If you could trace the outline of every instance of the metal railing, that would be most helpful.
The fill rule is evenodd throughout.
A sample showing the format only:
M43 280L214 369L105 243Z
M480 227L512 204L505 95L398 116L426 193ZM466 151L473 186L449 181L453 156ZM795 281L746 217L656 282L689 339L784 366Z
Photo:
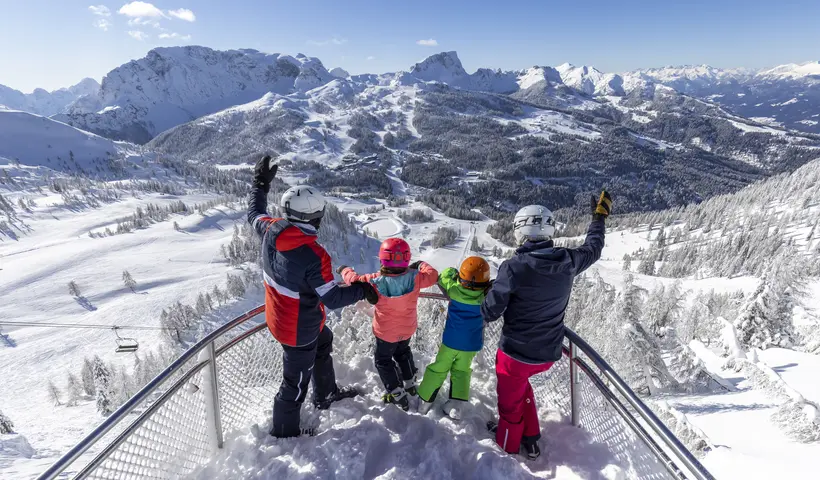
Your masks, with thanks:
M261 413L269 409L281 381L281 347L271 339L265 324L250 321L265 311L263 305L232 320L196 343L40 476L40 480L70 477L78 479L155 479L178 478L195 472L206 464L222 446L224 433L247 426ZM685 479L712 480L712 476L688 450L632 391L611 367L579 336L567 328L565 336L564 355L548 372L531 378L537 401L557 410L573 424L585 430L593 443L605 445L631 479ZM494 365L495 349L490 347L500 334L500 321L485 328L486 347L476 360L476 371L489 375ZM430 324L431 335L440 335L443 323ZM443 300L444 295L423 292L422 297ZM94 454L89 450L98 445L105 445Z

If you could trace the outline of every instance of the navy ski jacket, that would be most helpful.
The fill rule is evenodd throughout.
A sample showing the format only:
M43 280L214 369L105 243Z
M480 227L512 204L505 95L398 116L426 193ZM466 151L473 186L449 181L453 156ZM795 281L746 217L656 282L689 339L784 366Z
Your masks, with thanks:
M584 244L576 249L554 247L552 241L528 242L516 250L516 255L501 264L493 285L481 306L481 311L485 321L494 321L503 315L504 321L499 347L504 353L524 363L537 364L557 361L562 357L561 348L564 332L564 316L570 297L574 277L583 272L599 259L604 246L605 220L599 217L594 219L589 226Z
M316 341L325 323L325 306L333 309L343 307L364 299L364 288L360 285L340 287L334 279L330 256L322 246L317 243L317 231L308 224L294 224L285 219L271 217L266 213L267 193L262 187L254 186L249 196L248 221L262 237L262 254L265 295L265 314L268 327L275 339L284 345L295 347L304 346Z

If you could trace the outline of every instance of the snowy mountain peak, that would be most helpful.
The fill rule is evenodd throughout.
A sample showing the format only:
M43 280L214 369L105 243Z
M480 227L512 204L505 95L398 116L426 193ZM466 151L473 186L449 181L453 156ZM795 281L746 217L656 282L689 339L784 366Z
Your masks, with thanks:
M340 67L337 67L332 69L329 73L334 77L344 79L350 77L350 73Z
M449 51L436 54L429 57L423 61L414 65L410 73L417 78L424 81L437 81L445 83L457 83L468 76L461 63L460 59L455 51Z
M800 64L787 64L778 66L771 69L760 71L758 75L766 77L793 78L798 78L814 76L820 76L820 61L813 61Z
M50 92L38 87L31 94L26 94L14 89L0 85L0 105L4 105L10 108L46 116L66 112L73 103L83 96L96 95L100 89L100 85L95 79L85 78L75 85Z
M154 48L143 58L129 62L109 72L103 80L98 100L86 98L59 119L79 128L113 138L143 143L164 130L214 112L258 99L268 92L283 94L308 91L336 79L327 70L319 59L299 54L294 57L277 54L268 54L251 49L220 51L200 46Z

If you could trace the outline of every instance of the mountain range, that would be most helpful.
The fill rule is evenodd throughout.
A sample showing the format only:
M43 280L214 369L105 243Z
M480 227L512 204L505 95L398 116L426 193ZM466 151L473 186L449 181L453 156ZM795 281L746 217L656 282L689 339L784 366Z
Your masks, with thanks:
M28 94L0 85L0 105L46 116L59 115L57 119L86 130L116 139L145 143L164 130L225 108L259 99L268 92L283 94L307 91L338 78L359 82L402 83L415 80L441 82L460 89L506 94L525 100L544 101L558 107L589 106L589 101L602 96L627 96L663 85L685 94L705 99L727 108L739 115L771 125L820 134L820 62L783 65L768 69L718 69L707 65L654 68L618 74L602 72L591 66L577 67L567 63L554 67L536 66L520 71L505 71L482 68L471 74L466 72L455 52L442 52L414 65L406 72L350 77L349 72L337 67L329 72L317 58L262 53L252 49L217 51L203 46L154 48L144 58L132 61L109 72L99 85L94 79L86 79L71 87L50 92L40 89Z
M670 67L618 74L604 73L590 66L537 66L519 71L481 69L468 74L454 51L435 54L404 71L382 74L351 75L339 67L329 72L319 59L300 55L267 54L254 50L217 51L202 46L159 48L106 74L98 90L75 99L51 119L106 138L145 144L148 150L198 163L239 164L251 161L264 151L294 165L300 176L318 186L348 195L385 196L393 193L387 170L395 166L404 181L429 193L428 202L463 217L474 207L498 216L525 202L542 201L558 209L583 204L585 193L606 184L621 191L624 211L651 210L695 202L718 194L732 192L767 175L796 168L819 155L820 138L804 131L814 131L812 102L818 101L814 64L785 66L763 71L721 70L708 67ZM799 99L752 106L737 99L774 93ZM737 112L742 108L756 109L752 119Z

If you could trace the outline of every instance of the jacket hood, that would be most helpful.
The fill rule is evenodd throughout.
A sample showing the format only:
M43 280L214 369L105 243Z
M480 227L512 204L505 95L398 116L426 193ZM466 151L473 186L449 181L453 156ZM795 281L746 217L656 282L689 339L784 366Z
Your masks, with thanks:
M449 291L450 299L469 304L480 304L484 297L484 290L472 290L460 285Z

